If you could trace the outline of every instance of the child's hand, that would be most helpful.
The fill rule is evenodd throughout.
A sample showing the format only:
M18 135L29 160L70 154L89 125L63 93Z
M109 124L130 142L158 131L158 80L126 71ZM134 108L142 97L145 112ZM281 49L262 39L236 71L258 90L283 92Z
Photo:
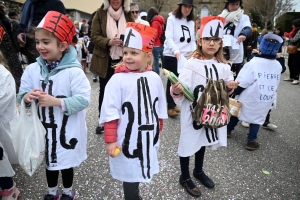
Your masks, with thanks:
M238 86L240 82L238 81L228 81L230 82L226 83L227 88L230 89L236 89Z
M47 107L56 106L60 107L61 105L60 99L47 94L46 92L39 92L39 105L42 107Z
M179 58L180 60L181 53L179 52L178 51L175 55L175 56L178 62Z
M183 92L183 88L179 82L175 83L177 84L172 84L172 87L171 85L173 93L176 94L181 94Z
M117 142L110 142L112 143L107 143L106 146L106 153L113 158L115 157L115 149L117 148L122 149Z
M25 103L28 103L26 104L33 102L34 99L39 99L39 93L43 91L42 90L38 88L36 88L34 89L26 94L27 95L24 95L23 99Z

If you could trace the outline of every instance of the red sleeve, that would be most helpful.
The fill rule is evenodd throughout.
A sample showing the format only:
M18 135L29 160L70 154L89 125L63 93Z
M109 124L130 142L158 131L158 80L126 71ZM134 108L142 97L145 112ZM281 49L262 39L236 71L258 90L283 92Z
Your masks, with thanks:
M163 119L159 119L159 128L161 132L163 128Z
M118 119L114 120L113 120L109 122L104 123L104 135L105 141L106 143L117 142L117 129Z

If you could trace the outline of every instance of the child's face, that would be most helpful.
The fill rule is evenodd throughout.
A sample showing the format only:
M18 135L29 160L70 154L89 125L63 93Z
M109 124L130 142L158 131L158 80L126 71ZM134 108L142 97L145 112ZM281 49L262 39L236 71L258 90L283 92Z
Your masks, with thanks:
M50 36L44 33L43 31L39 30L40 31L36 31L35 34L36 48L44 60L45 60L49 63L51 63L61 58L64 51L67 47L62 43L58 42L56 38L52 36Z
M220 38L211 38L205 37L200 39L199 45L202 46L202 51L206 58L209 59L215 56L213 55L218 51L221 46L222 39Z
M132 48L127 47L123 47L123 61L127 67L128 69L133 70L143 71L147 67L147 63L149 63L151 59L151 57L143 51Z

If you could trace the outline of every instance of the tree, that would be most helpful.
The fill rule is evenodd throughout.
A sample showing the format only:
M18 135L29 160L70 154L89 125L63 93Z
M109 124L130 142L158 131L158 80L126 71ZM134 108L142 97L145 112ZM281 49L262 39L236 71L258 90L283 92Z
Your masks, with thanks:
M296 5L294 1L295 0L253 0L245 2L245 7L246 5L249 9L253 8L254 13L257 13L265 29L271 28L277 18L281 15L292 10L292 8Z
M162 6L164 2L164 0L155 0L155 6L160 13Z

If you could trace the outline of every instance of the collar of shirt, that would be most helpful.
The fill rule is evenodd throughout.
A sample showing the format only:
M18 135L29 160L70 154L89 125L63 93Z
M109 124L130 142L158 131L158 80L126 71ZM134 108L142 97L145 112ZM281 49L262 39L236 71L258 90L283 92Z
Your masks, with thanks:
M49 64L48 64L46 60L45 63L48 68L50 72L60 64L61 60L60 58L59 60L57 60Z

